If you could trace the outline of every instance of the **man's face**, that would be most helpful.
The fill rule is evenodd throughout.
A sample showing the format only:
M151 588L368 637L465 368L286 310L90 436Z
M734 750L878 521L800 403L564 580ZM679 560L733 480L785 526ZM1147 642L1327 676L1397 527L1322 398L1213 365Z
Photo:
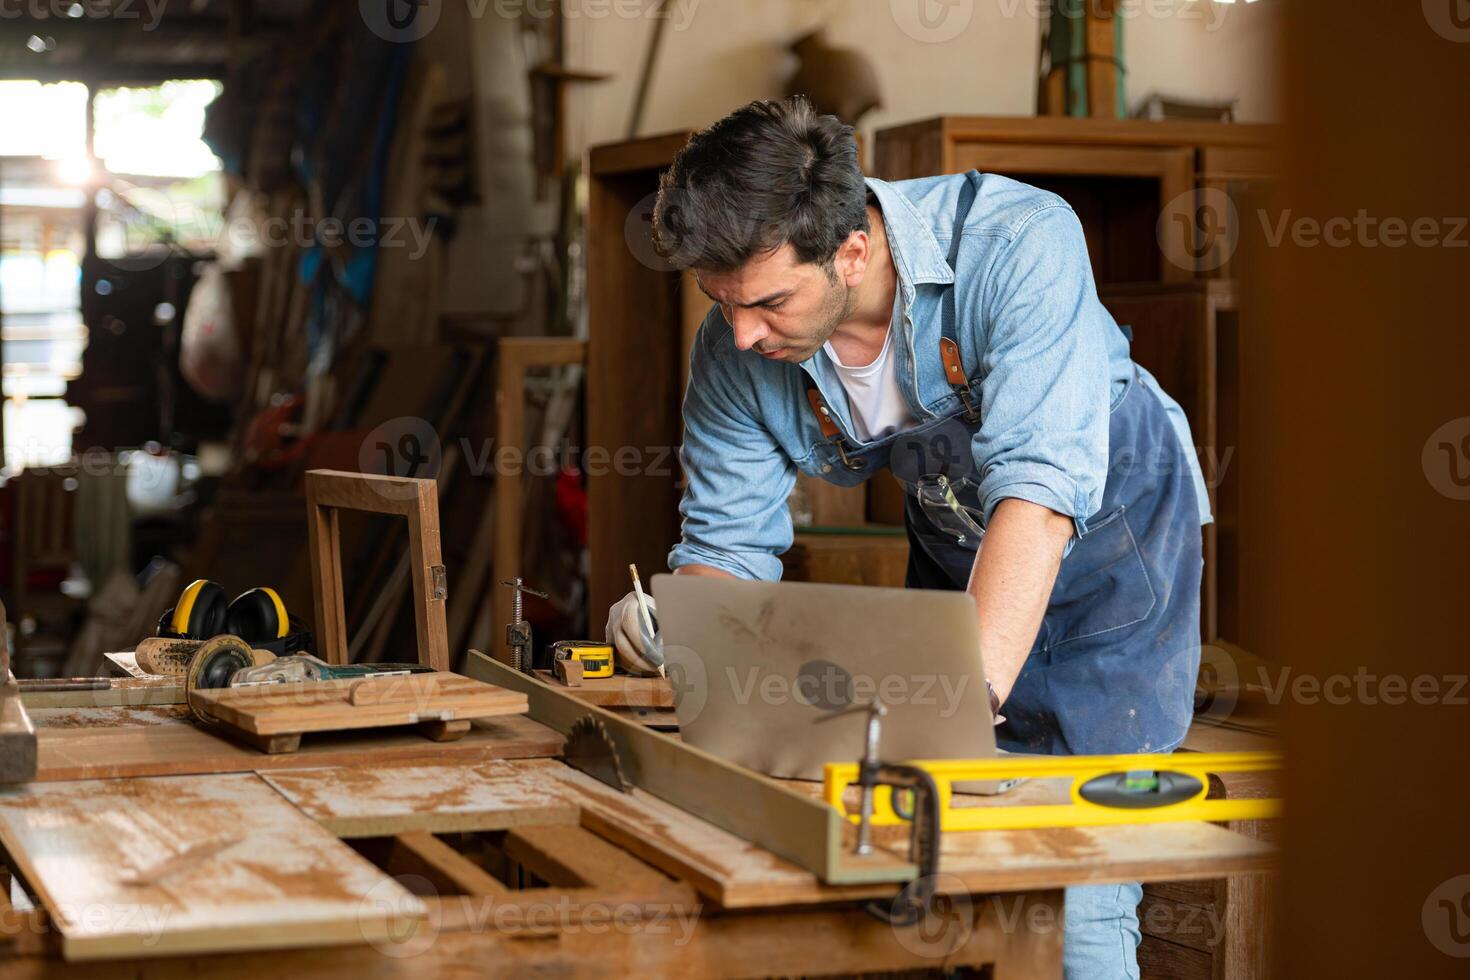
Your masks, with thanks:
M855 243L851 239L838 253L830 270L819 263L801 263L790 244L783 244L779 249L755 256L739 269L727 272L699 271L697 277L702 289L716 302L732 327L738 350L753 349L768 358L797 364L814 354L850 313L853 293L862 276L862 269L853 270L852 247ZM859 246L865 251L866 233L854 232L864 240Z

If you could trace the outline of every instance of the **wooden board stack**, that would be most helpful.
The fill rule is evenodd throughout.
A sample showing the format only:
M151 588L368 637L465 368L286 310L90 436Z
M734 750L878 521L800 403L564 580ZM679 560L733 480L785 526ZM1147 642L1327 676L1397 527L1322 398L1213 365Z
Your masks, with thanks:
M191 704L214 718L225 733L269 753L296 751L303 733L415 725L424 736L438 742L460 738L468 732L472 719L522 713L528 708L525 695L451 673L440 672L330 681L263 685L190 691Z

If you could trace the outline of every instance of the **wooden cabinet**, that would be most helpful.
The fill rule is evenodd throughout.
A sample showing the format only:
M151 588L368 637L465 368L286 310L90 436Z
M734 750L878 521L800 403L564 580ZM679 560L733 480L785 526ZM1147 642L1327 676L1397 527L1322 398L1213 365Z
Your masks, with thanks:
M1198 195L1206 189L1229 190L1240 182L1267 180L1276 170L1272 126L1196 122L1034 117L943 116L878 131L875 146L875 175L887 181L975 170L1006 175L1060 194L1081 218L1098 284L1152 281L1188 281L1200 273L1223 275L1228 261L1216 261L1224 232L1212 219L1200 220L1194 206L1210 202Z
M600 623L608 607L631 589L627 565L636 562L645 577L666 570L668 551L678 539L679 468L676 454L681 441L681 393L686 371L680 275L659 264L648 237L658 179L690 135L679 133L592 148L588 154L587 281L588 337L587 386L587 456L590 623Z

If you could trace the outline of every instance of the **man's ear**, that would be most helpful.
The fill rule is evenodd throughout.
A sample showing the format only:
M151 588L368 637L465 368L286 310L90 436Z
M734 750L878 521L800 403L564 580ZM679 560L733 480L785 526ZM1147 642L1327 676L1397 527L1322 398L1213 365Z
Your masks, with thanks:
M834 257L834 270L839 280L849 287L855 287L862 281L871 255L871 243L869 233L860 229L852 232L838 249Z

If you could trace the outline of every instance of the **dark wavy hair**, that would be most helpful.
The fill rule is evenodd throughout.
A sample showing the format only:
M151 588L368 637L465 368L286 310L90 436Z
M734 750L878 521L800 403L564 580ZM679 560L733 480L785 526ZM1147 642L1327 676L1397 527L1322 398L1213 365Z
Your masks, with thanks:
M835 253L853 230L868 230L867 195L852 128L833 115L819 115L804 96L793 96L781 101L753 101L693 136L662 177L653 217L654 247L672 266L723 272L738 268L755 255L790 244L801 261L830 267Z

